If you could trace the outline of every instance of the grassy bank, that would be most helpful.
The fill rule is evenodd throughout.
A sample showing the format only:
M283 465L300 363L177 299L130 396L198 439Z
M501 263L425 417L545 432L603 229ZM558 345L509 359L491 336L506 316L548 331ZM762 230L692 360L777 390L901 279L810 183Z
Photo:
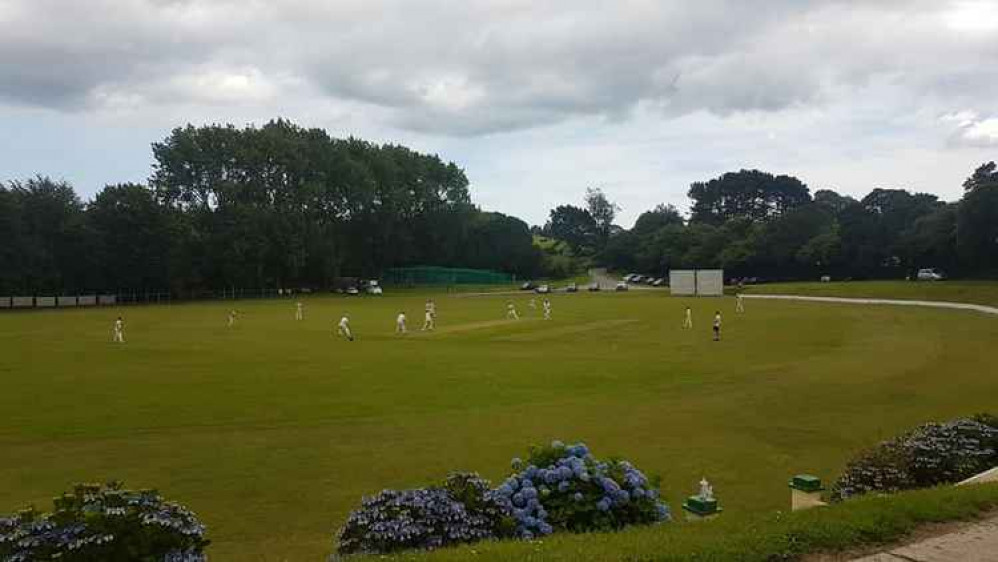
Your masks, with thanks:
M534 542L511 541L484 543L427 553L412 553L395 556L393 560L418 562L454 562L463 561L496 562L514 560L528 562L601 562L620 561L637 562L708 561L771 562L777 560L793 560L803 554L851 549L888 543L899 540L922 524L971 519L998 506L998 484L955 488L951 486L903 493L887 497L867 497L824 508L801 512L760 514L723 514L714 521L692 523L684 522L612 533L580 535L558 535ZM360 560L385 559L371 557Z
M930 282L894 281L856 281L824 283L811 282L801 283L779 283L756 285L746 287L746 293L799 295L862 298L886 298L916 300L950 301L998 306L998 282L990 281L952 281Z

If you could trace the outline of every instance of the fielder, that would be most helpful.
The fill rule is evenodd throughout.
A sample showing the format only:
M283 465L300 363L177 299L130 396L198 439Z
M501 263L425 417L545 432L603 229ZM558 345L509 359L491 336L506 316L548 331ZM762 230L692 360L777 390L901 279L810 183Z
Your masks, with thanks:
M396 334L404 334L407 332L406 323L406 316L404 312L400 312L397 317L396 328Z
M740 293L736 293L736 308L735 306L736 313L743 313L745 312L742 293L738 292Z
M713 322L713 341L720 341L722 319L720 311L716 311Z
M235 310L231 310L228 315L228 322L227 324L229 328L233 327L236 320L237 313Z
M692 313L691 309L688 305L685 310L685 315L683 323L683 329L693 329L693 324Z
M115 321L113 325L113 334L112 341L115 343L124 343L123 332L123 319L119 316Z
M299 321L303 320L303 305L300 301L296 303L296 309L295 318L298 322Z
M545 297L542 303L543 311L543 317L546 321L551 319L551 311L552 309L551 302Z
M342 336L346 338L350 341L354 341L354 337L350 329L349 324L349 316L345 314L340 320L338 324L337 333Z
M519 320L519 316L513 303L509 302L507 305L507 319Z

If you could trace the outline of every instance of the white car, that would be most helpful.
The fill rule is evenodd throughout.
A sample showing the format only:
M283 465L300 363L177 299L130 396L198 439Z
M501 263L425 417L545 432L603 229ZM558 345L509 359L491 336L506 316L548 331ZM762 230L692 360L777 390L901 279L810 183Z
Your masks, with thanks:
M940 271L934 268L924 268L918 270L916 277L917 280L922 281L937 281L945 279L945 275Z
M547 294L551 292L550 288L548 285L544 284L539 286L535 289L535 293L540 294Z
M617 283L615 287L615 291L628 291L629 287L627 283L622 281L622 282Z
M381 295L384 293L382 288L377 280L370 280L365 288L366 294L377 295Z

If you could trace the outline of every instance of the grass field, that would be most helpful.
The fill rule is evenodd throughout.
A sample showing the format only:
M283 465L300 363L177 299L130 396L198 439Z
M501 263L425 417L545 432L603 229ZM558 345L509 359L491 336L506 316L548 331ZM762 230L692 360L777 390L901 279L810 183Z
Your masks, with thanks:
M787 477L801 471L832 478L855 450L917 423L995 408L998 368L993 359L998 336L994 317L958 311L749 301L746 315L733 314L733 299L694 299L696 330L680 330L684 300L657 291L553 296L554 320L547 322L526 306L527 296L514 296L524 320L503 321L506 296L438 295L439 332L396 337L392 332L397 311L408 310L411 325L420 322L424 294L409 292L377 298L316 297L306 301L306 321L294 322L292 301L260 301L0 314L0 513L31 503L47 508L52 495L81 480L123 479L134 487L153 487L195 509L209 526L212 561L319 561L332 550L334 531L363 495L388 487L411 487L439 480L450 470L473 470L497 480L530 443L584 440L599 456L622 455L663 478L663 492L674 510L704 474L712 481L728 515L760 513L788 507ZM351 343L332 337L333 322L349 310L358 340ZM725 312L724 342L710 342L709 319L716 307ZM120 313L126 317L126 345L110 344L111 320ZM233 330L225 327L226 311L234 305L242 315Z

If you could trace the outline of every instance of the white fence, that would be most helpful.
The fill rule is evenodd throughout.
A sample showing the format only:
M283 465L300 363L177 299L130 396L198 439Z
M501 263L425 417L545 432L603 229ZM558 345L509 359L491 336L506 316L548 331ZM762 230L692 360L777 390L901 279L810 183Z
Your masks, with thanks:
M722 269L711 269L709 270L670 270L670 291L673 296L723 296L723 283L724 275Z
M11 307L11 297L7 296L0 296L0 308L6 309Z

